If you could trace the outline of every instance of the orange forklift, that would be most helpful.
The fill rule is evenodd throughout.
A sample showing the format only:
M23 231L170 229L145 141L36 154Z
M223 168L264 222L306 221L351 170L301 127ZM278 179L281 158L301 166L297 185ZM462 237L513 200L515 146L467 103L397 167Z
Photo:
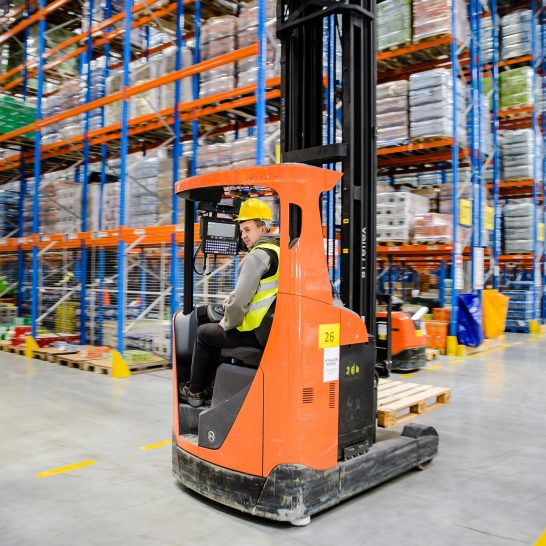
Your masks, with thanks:
M177 182L176 193L185 200L184 308L173 317L173 474L180 484L210 499L247 513L296 525L308 525L311 516L409 470L426 466L438 452L438 434L433 427L410 423L400 433L376 429L378 372L376 368L375 227L375 68L374 1L279 0L277 30L282 43L282 91L281 144L283 164L222 171ZM246 346L222 351L210 404L195 408L179 399L179 388L191 364L193 341L202 313L210 320L220 319L216 306L194 308L194 211L200 212L201 248L207 254L234 255L238 252L238 227L235 219L242 199L266 194L279 197L280 248L278 290L274 311L266 317L271 327L264 351ZM323 144L323 88L322 47L324 18L332 15L340 27L343 58L343 142ZM332 286L324 246L320 204L322 195L337 186L341 194L341 258L339 295ZM341 166L339 171L320 167L334 164Z

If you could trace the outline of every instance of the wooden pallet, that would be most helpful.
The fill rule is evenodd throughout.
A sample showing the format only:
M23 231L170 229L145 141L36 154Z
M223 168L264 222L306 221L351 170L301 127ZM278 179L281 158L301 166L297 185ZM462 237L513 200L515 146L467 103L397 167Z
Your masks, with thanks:
M390 247L391 246L406 246L411 245L411 239L404 239L406 240L390 241L377 241L377 245L380 246Z
M78 349L68 350L64 350L57 348L49 347L45 347L34 351L34 358L46 361L52 362L56 362L59 356L72 355L78 352Z
M168 368L169 364L167 360L158 356L156 356L145 362L126 362L127 365L132 374L148 372ZM97 359L81 363L81 369L101 374L106 374L110 375L112 372L112 362L107 359Z
M440 350L436 349L428 348L426 348L425 356L427 361L430 361L439 357L440 353Z
M3 351L7 352L11 352L9 348L11 347L11 342L6 340L0 340L0 350Z
M59 364L67 367L72 368L84 369L84 363L91 361L89 357L83 357L76 354L56 354L53 361Z
M378 389L377 416L378 426L386 428L414 419L418 415L424 414L435 408L448 403L451 397L451 389L443 387L437 387L401 381L380 380Z
M413 137L411 138L411 142L415 144L419 144L422 143L439 141L448 140L452 138L452 135L438 134L436 135L429 135L425 136Z

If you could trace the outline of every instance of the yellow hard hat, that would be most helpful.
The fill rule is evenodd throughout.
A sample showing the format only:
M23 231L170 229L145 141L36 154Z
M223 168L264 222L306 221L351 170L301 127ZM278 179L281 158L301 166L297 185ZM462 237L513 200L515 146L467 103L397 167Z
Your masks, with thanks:
M236 220L240 222L251 220L272 220L272 213L269 205L260 199L250 198L241 205L239 215Z

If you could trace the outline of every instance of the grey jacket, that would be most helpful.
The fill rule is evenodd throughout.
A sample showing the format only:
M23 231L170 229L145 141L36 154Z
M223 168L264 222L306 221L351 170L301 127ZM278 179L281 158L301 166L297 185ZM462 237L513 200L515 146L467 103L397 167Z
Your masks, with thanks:
M238 268L238 277L237 284L234 290L230 293L224 306L224 330L228 331L237 327L243 320L248 310L250 303L258 289L260 280L270 267L271 261L269 254L264 249L257 249L243 258ZM267 243L271 243L279 245L279 235L264 234L256 244Z

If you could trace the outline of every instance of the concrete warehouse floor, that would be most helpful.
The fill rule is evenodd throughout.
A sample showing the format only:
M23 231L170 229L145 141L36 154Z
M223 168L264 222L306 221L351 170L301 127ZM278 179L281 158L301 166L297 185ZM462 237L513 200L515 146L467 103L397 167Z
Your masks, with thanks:
M0 544L5 545L164 545L330 545L340 541L346 545L485 545L533 544L546 529L546 480L544 473L546 458L546 338L515 334L506 336L507 347L474 358L458 359L443 357L430 363L432 368L403 380L452 387L452 402L415 420L435 426L440 433L440 453L427 470L411 472L312 518L311 525L301 528L254 519L202 499L177 487L171 475L171 448L168 442L145 450L141 447L168 440L171 434L171 387L169 370L117 379L0 352L0 410L2 429L0 456ZM96 463L40 479L37 473L86 461Z

